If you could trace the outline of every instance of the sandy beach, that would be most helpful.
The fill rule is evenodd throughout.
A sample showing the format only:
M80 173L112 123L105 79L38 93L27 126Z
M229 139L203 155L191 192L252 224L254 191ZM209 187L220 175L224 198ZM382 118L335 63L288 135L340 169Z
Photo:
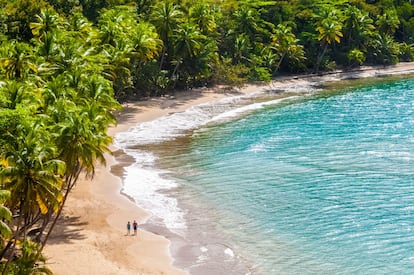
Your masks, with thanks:
M45 248L44 253L48 259L47 264L55 274L188 274L188 272L175 267L169 249L170 241L159 232L150 232L139 228L137 236L127 235L126 223L136 220L139 225L145 222L151 215L148 211L137 206L131 199L121 194L122 184L122 167L129 164L130 160L126 159L122 162L117 162L114 156L118 153L113 146L113 154L106 154L107 166L97 166L95 177L91 180L81 180L77 185L68 200L61 218ZM346 79L370 77L378 77L388 75L398 75L414 73L414 62L385 67L363 67L357 70L342 72L338 71L322 75L314 75L279 77L270 83L251 85L236 89L226 89L218 87L211 89L200 89L181 92L175 95L124 104L123 109L118 115L118 124L108 130L112 137L117 133L127 131L131 126L158 118L172 113L181 112L193 106L232 96L252 93L272 89L282 90L300 85L318 84L329 81L336 81Z

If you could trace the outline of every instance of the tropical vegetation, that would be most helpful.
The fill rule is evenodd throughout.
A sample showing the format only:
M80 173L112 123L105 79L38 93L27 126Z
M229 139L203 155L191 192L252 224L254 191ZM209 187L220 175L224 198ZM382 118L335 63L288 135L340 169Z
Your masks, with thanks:
M216 84L241 85L247 81L268 81L280 74L318 73L336 69L350 69L363 65L389 65L414 59L414 4L409 0L313 0L267 1L244 0L240 1L194 0L172 1L138 0L0 0L0 271L4 274L49 274L42 252L73 188L81 176L93 176L96 164L105 162L104 154L109 151L111 140L105 130L116 122L114 112L120 108L120 102L165 94L172 91Z

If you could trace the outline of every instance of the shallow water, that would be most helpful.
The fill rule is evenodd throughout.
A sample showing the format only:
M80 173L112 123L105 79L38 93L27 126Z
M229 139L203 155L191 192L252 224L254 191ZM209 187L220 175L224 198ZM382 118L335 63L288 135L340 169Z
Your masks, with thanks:
M197 109L137 127L136 131L120 134L116 140L118 145L136 158L137 163L126 170L124 191L136 199L141 206L151 210L167 227L185 240L196 256L197 261L177 263L196 274L230 274L233 266L234 274L246 273L261 274L409 274L414 268L414 79L394 81L382 80L370 84L346 86L327 89L317 94L311 93L282 100L269 97L267 102L238 98ZM223 117L241 109L248 113L223 122ZM158 142L176 136L181 137L166 143Z

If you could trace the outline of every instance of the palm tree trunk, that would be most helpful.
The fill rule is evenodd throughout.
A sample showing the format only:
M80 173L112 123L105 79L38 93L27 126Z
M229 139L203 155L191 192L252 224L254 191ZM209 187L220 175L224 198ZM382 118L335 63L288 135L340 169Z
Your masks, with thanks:
M163 65L166 52L166 48L164 45L163 50L161 55L160 66L160 70L162 70Z
M279 71L281 65L286 54L287 53L283 53L278 62L276 69L276 71Z
M181 65L181 60L177 60L177 63L172 74L172 76L174 79L174 83L173 88L175 88L177 80L177 78L175 76L178 70L180 63Z
M12 241L13 246L12 246L10 258L9 256L2 272L2 275L6 275L7 273L8 267L11 261L13 254L15 250L17 240L15 239L13 243Z
M320 64L327 50L328 44L325 44L325 46L321 54L318 56L317 61L315 68L315 72L318 73L319 71Z
M2 251L0 255L0 259L1 261L4 257L6 253L10 248L10 247L13 243L12 239L10 240L9 240L7 244L3 250Z
M160 70L162 70L165 59L165 56L167 52L168 42L169 44L168 39L168 35L166 35L165 39L162 41L164 42L163 49L160 62Z
M3 259L4 255L8 249L12 244L10 255L7 259L6 263L2 272L2 275L3 275L7 274L7 270L10 263L13 257L14 252L16 247L17 240L19 239L20 233L20 226L22 218L22 215L19 215L17 226L14 236L14 237L11 238L8 244L4 250L2 254L2 257ZM22 213L22 211L21 206L20 207L20 213ZM14 242L13 240L14 238Z

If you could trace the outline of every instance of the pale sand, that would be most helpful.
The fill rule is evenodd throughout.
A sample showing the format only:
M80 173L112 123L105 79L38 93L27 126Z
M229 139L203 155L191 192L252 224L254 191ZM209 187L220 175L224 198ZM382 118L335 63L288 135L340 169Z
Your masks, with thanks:
M169 251L169 240L153 232L139 230L138 236L126 236L126 222L136 219L140 225L150 216L148 212L140 208L125 196L121 195L122 182L121 178L111 173L111 166L116 164L114 156L108 154L106 167L98 166L93 180L83 180L76 186L67 202L61 219L54 231L44 251L48 259L47 265L52 269L55 274L80 274L84 275L125 274L187 274L187 272L174 267L172 258ZM182 92L173 97L166 97L126 104L122 112L118 116L118 125L109 129L109 134L113 136L118 132L125 131L133 125L158 118L167 114L184 111L192 106L239 94L247 94L268 89L279 89L311 83L320 83L331 80L377 76L392 74L397 75L401 74L414 73L414 63L402 63L395 66L387 67L365 67L357 71L342 73L332 73L322 76L280 77L270 84L260 85L249 85L240 89L204 89ZM112 171L120 175L122 171ZM119 164L117 169L122 170Z

